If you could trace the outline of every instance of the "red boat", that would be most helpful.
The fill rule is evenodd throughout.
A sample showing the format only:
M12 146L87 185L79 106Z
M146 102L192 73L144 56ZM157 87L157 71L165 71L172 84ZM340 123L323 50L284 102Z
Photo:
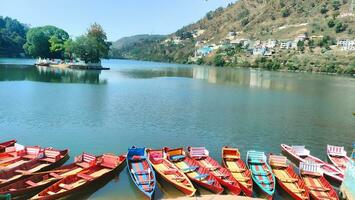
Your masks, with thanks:
M42 149L38 146L31 146L25 147L21 145L16 144L14 148L14 151L2 153L0 155L0 171L6 171L21 165L35 159L37 159L43 156L43 149Z
M194 160L186 156L186 154L183 148L178 148L174 149L164 148L165 152L167 153L167 157L169 161L170 161L177 167L181 170L188 176L190 180L203 187L213 192L218 194L222 193L224 189L223 189L216 178L210 174L209 170L203 167L200 167L198 163Z
M312 199L317 200L337 200L339 199L336 192L332 186L330 184L324 177L322 173L321 165L320 164L308 163L301 162L299 167L300 171L300 174L307 188L309 189L310 193Z
M346 165L350 162L350 158L347 156L347 152L344 149L344 147L329 145L327 145L327 152L328 160L342 172L344 173L346 169Z
M81 172L77 173L78 174L68 176L49 187L43 190L35 196L30 199L35 200L50 200L62 198L71 197L80 193L98 184L103 181L111 179L112 177L116 175L120 167L124 163L126 159L126 155L117 156L109 154L105 154L100 157L90 166Z
M229 189L231 193L235 195L239 195L241 191L241 189L236 179L234 178L229 170L223 167L215 160L209 156L209 151L204 147L188 147L188 149L189 157L193 159L197 162L200 167L203 167L209 170L212 175L216 178L221 185Z
M301 162L310 162L320 164L322 170L325 177L326 178L338 184L342 182L344 179L344 174L334 166L326 162L325 162L318 158L314 156L310 155L310 151L303 146L289 146L285 144L281 144L282 151L284 155L289 156L289 159L297 163L294 164L298 164Z
M11 140L9 141L5 141L7 142L0 143L0 153L5 151L5 149L14 145L17 141L15 140Z
M283 156L271 155L269 157L269 163L276 178L279 184L293 199L298 200L306 200L310 199L309 196L309 192L305 185L305 184L301 178L297 175L292 166L287 164L287 158Z
M12 198L17 198L26 199L30 197L51 185L60 180L68 176L76 174L87 168L95 163L96 157L86 153L80 155L81 159L78 159L73 163L54 169L56 170L40 172L36 173L28 178L22 179L4 187L0 188L0 195L10 194Z
M240 158L240 154L238 149L225 146L222 150L222 158L223 166L227 168L231 173L236 180L237 180L242 191L245 195L250 197L253 196L253 184L250 171L247 168L244 162Z
M69 158L68 151L70 150L64 150L44 149L43 152L42 157L40 158L35 159L18 166L6 171L3 171L0 175L0 187L3 187L16 181L27 176L31 175L36 172L49 170L62 165Z

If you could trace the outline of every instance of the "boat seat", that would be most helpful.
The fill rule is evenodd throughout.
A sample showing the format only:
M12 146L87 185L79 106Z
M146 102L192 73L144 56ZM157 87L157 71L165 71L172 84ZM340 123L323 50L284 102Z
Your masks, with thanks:
M14 188L10 188L9 191L16 191L18 190Z
M55 195L56 193L51 191L47 191L47 194L50 195Z
M32 154L29 154L22 156L24 158L33 160L31 159L35 159L39 156L37 155Z
M139 161L144 160L147 158L144 156L135 155L131 157L130 160L135 161Z
M47 158L42 158L39 160L51 163L55 163L57 160L55 158L45 157Z
M198 170L198 166L190 166L190 167L182 169L182 170L184 173L188 173L196 170L197 168Z
M12 162L17 160L19 157L10 157L12 158L2 160L0 163L0 165L3 164Z
M86 162L79 162L75 164L77 165L85 169L85 168L89 168L90 166L90 164Z
M113 169L117 167L117 165L113 163L104 162L100 164L102 166L106 168L108 168Z
M141 170L139 171L135 171L134 173L138 175L144 175L150 173L148 170Z
M58 187L65 189L65 190L69 190L73 189L73 186L66 184L62 183L58 185L60 186ZM54 194L55 194L55 193L54 192Z
M252 171L253 175L260 176L267 176L271 174L269 172L263 173L265 172L258 172Z
M154 181L152 180L146 180L141 182L137 183L140 185L149 185Z
M330 189L329 188L317 187L309 187L310 190L317 191L330 191Z
M233 173L242 173L248 170L244 168L242 169L229 170Z
M178 181L178 182L182 182L187 179L185 177L181 177L177 176L175 177L174 177L171 179Z
M260 180L259 182L264 184L269 185L273 184L273 181L266 181Z
M260 165L264 164L265 162L261 160L249 160L248 162L251 164L255 164Z
M185 158L185 155L173 155L175 156L171 156L170 159L172 161L177 161Z
M94 180L94 177L86 174L80 173L78 174L77 175L77 176L85 180L90 181Z
M201 174L196 176L193 178L202 180L208 177L210 175L206 174Z
M207 184L211 185L215 183L215 181L213 180L209 180L208 179Z
M25 183L33 187L38 185L38 184L30 180L26 181Z
M52 171L49 175L53 177L58 179L63 178L61 176L53 172Z
M205 168L210 169L208 170L212 171L216 170L220 168L219 166L209 166Z
M225 155L224 158L229 159L238 159L241 157L234 155Z
M169 175L174 174L179 171L176 169L167 169L169 170L164 170L163 172L165 175Z

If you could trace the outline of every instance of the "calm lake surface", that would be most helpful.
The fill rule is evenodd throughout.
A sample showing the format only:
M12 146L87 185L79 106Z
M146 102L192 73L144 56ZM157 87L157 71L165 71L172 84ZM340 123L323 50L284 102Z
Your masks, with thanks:
M280 143L306 145L314 155L325 158L325 149L327 144L342 145L349 151L355 138L355 118L351 113L355 111L355 78L348 77L301 73L272 72L259 70L218 68L122 60L105 60L103 65L112 69L108 71L82 71L39 68L25 64L33 64L34 60L14 59L0 59L0 141L16 138L21 143L28 145L52 146L58 148L69 148L71 152L71 162L75 155L85 152L100 154L106 152L125 153L131 145L155 148L189 146L206 146L215 159L220 160L221 146L226 145L239 147L244 158L247 150L253 149L280 154ZM95 192L88 193L86 198L95 199L144 199L130 180L126 168L119 176ZM156 197L161 198L182 196L182 194L166 183L161 181ZM277 199L288 199L281 197L277 193ZM209 194L204 190L199 190L204 194Z

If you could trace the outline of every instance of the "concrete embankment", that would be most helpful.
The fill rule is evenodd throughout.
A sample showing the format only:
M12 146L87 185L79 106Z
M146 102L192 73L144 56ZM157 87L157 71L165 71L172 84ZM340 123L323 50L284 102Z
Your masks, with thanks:
M202 195L204 196L189 197L185 197L173 198L163 199L166 200L263 200L259 198L253 198L240 196L228 195Z

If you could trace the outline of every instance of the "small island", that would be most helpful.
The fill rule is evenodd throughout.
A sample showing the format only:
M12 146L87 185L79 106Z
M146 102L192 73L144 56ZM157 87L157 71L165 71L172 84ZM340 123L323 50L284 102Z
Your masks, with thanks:
M70 38L67 32L54 26L50 26L36 27L29 30L26 36L27 39L24 47L26 54L39 58L35 64L37 66L41 66L76 69L89 70L105 70L109 69L102 66L100 58L107 58L111 43L107 41L107 37L102 27L99 24L95 23L90 26L87 33L74 39Z

